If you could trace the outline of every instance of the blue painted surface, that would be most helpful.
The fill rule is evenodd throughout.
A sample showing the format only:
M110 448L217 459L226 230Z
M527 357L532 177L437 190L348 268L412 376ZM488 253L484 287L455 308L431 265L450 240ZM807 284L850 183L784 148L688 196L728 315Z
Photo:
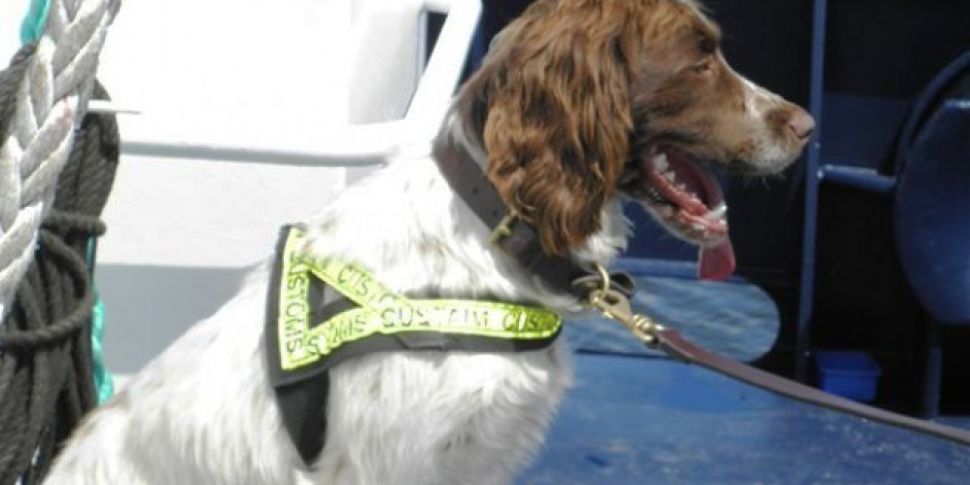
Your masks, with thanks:
M709 349L737 360L750 361L759 357L770 349L778 335L780 318L774 301L759 287L739 282L714 282L668 277L640 276L636 278L638 291L631 300L633 310L650 316L660 323L677 329L689 339ZM565 336L574 348L588 351L660 356L659 352L647 350L630 336L624 326L593 314L567 322Z
M731 380L701 368L659 358L579 354L576 359L576 381L552 427L545 449L531 468L516 482L523 485L623 484L864 484L966 484L970 475L970 450L941 440L805 405ZM951 424L966 424L965 420L950 419Z
M594 316L568 321L565 338L577 349L575 385L567 396L537 462L516 482L523 485L562 484L787 484L806 483L863 484L965 483L970 469L970 450L944 441L799 403L721 376L702 368L681 364L641 347L617 323ZM772 304L757 288L738 284L715 284L681 279L640 276L633 304L638 311L645 311L714 350L742 359L755 356L754 347L769 347L777 329L777 317ZM949 417L947 423L970 427L970 419Z
M827 182L872 192L889 194L895 189L896 181L894 177L883 175L876 170L871 168L864 168L838 164L825 164L820 169L819 174L819 178Z
M825 123L820 125L821 161L842 166L878 168L892 152L894 143L909 111L911 98L897 99L826 91L823 95L822 107Z

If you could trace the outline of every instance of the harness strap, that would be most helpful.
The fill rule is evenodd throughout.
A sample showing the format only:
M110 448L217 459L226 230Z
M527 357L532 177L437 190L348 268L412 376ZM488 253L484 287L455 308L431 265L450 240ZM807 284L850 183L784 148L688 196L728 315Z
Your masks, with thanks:
M325 412L329 386L328 369L342 361L373 352L426 350L482 352L518 352L545 348L556 339L562 328L562 318L555 313L543 308L511 303L452 299L410 299L391 291L358 264L333 258L315 258L303 251L307 240L305 232L300 227L286 226L281 232L272 280L276 286L270 287L265 342L270 381L276 392L284 425L305 464L311 464L323 449L326 424Z

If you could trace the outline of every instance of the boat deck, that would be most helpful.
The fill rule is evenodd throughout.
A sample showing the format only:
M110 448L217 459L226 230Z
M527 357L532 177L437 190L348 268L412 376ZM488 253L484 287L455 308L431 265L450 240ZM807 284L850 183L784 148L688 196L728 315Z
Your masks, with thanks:
M966 484L970 475L970 449L940 439L804 404L734 380L700 367L684 364L639 346L621 325L595 315L567 322L565 336L575 350L576 381L560 409L540 457L518 482L523 485L624 484ZM742 284L708 283L682 279L638 276L638 292L631 302L634 308L672 326L700 345L739 360L752 360L769 349L779 328L774 303L756 287ZM946 423L970 428L970 417L944 417Z
M966 484L970 473L970 454L964 446L796 402L732 380L705 369L662 358L581 353L576 356L576 383L559 411L540 457L518 482L523 485L612 484L876 484ZM948 423L970 427L970 418L948 418Z

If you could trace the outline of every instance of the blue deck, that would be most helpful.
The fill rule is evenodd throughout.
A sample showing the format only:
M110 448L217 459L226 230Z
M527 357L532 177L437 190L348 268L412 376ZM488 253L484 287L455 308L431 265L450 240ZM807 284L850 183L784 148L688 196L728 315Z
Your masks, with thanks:
M576 359L576 382L563 405L537 462L520 478L519 484L735 484L820 484L966 484L970 475L970 453L966 448L934 438L802 404L726 378L704 369L661 358L580 353ZM970 420L952 419L952 423L968 425Z
M546 448L518 483L523 484L774 484L924 484L966 484L970 475L970 449L935 438L803 404L730 379L703 368L684 364L639 346L621 325L597 316L568 321L565 335L576 354L576 382L566 399L546 441ZM774 302L756 287L742 284L708 283L687 279L638 276L638 292L632 301L634 308L676 328L702 346L739 360L753 360L770 348L778 331L778 317ZM970 427L970 418L949 418L948 423Z
M780 321L779 312L775 302L762 290L756 286L737 282L713 282L675 277L636 276L637 292L630 300L634 311L650 316L659 322L677 329L689 339L711 350L737 360L751 361L768 352L778 337ZM575 350L660 356L661 353L648 350L631 338L624 327L604 320L595 315L570 321L565 335Z

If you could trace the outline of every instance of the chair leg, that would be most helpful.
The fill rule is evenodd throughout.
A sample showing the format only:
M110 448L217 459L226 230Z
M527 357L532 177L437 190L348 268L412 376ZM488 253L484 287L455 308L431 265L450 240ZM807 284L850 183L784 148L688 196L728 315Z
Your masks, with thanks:
M936 418L939 414L943 360L943 352L940 346L939 327L936 322L928 322L924 352L924 364L922 384L922 395L920 405L920 414L923 418L930 419Z

